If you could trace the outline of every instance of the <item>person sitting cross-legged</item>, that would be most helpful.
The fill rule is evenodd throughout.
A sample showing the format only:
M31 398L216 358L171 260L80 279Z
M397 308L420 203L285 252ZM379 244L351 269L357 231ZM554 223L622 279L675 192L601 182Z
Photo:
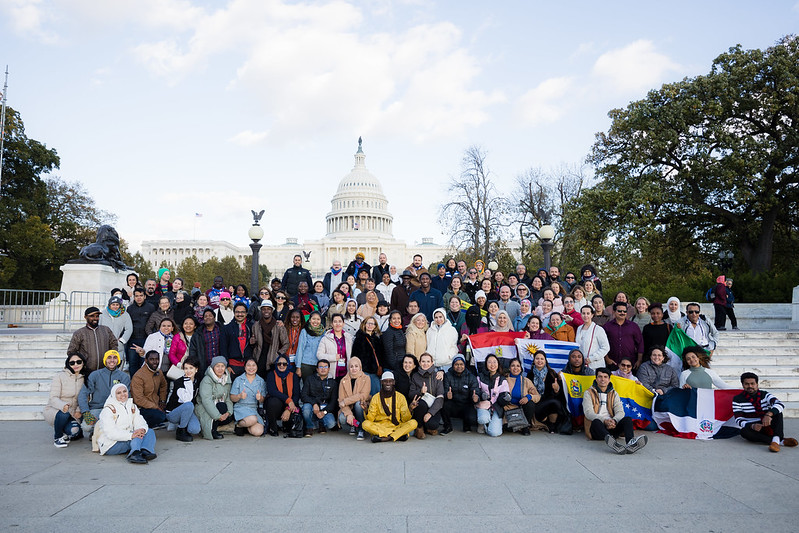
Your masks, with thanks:
M795 447L798 443L795 438L784 438L783 421L784 404L772 394L759 388L759 377L751 372L744 372L740 378L744 391L733 398L732 407L736 423L741 429L741 436L747 440L758 443L768 444L770 452L779 452L781 445L788 447Z
M101 455L117 455L126 453L128 461L134 464L145 464L157 457L155 451L156 437L153 429L149 428L140 411L129 396L127 386L121 383L112 387L99 418L95 432L97 446Z
M372 442L404 441L408 439L408 435L417 428L417 421L413 418L408 406L406 398L395 390L395 381L393 372L387 370L382 374L380 392L372 398L363 425L363 429L372 435Z
M82 422L81 426L86 437L91 437L92 433L113 385L120 383L130 386L130 376L120 369L121 355L115 350L107 350L103 357L103 367L91 373L85 382L78 396L78 404L82 413Z
M596 371L596 378L593 385L584 393L582 406L585 419L585 435L590 440L604 440L608 446L618 454L634 453L647 444L648 440L647 436L635 437L632 420L626 415L620 398L610 382L611 372L608 368L601 368ZM618 443L617 438L624 433L625 444Z
M200 363L196 357L190 356L183 361L183 368L184 376L175 380L166 404L166 417L169 422L176 425L176 440L183 442L193 442L193 434L199 434L201 430L200 422L195 413L195 407L202 377L199 373Z

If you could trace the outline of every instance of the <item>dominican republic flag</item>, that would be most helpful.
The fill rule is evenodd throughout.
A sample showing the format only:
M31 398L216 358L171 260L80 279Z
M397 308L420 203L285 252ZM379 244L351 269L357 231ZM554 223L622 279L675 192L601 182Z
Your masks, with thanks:
M525 337L523 332L486 332L467 336L475 364L484 362L485 358L490 354L494 354L501 359L512 359L517 357L517 349L514 341L519 338Z
M515 341L518 353L522 361L523 367L525 372L529 371L532 366L535 352L540 350L546 353L548 363L554 371L559 372L567 365L569 352L575 349L579 349L578 343L564 341L520 338Z
M656 398L652 417L657 424L660 432L679 438L708 440L736 436L740 431L736 425L733 415L732 404L733 397L742 391L738 389L672 389L662 396Z
M632 419L636 428L643 429L650 425L653 419L652 406L654 394L641 385L632 380L616 376L611 376L611 384L618 395L624 407L625 415ZM576 424L582 424L584 415L582 407L583 395L594 383L595 376L586 376L561 373L562 387L566 394L568 410Z
M666 347L666 353L669 357L668 364L674 368L679 375L683 369L682 353L685 348L691 346L697 346L697 343L692 339L680 328L674 327L671 331L667 339Z

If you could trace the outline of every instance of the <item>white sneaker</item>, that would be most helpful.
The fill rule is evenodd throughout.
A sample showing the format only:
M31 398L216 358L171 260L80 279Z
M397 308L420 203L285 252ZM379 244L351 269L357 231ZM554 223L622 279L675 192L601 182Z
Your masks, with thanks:
M63 437L59 437L59 438L54 440L54 446L58 448L66 448L68 445L69 441L67 440Z
M605 438L605 441L608 447L610 447L615 453L620 454L626 454L627 450L624 445L620 444L615 438L608 434Z
M648 442L648 438L646 435L642 435L631 440L629 444L626 447L626 453L630 454L634 453L644 447Z
M356 440L357 440L361 441L365 439L364 431L362 430L358 430Z

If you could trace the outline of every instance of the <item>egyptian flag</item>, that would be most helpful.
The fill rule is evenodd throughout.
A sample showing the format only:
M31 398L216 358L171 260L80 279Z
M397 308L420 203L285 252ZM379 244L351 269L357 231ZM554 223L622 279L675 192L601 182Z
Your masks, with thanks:
M525 334L522 332L485 332L468 336L468 339L473 359L475 364L484 362L486 357L491 354L495 354L499 359L513 359L517 357L517 349L515 343L516 339L523 338Z
M732 400L737 394L742 393L740 389L675 389L668 391L665 395L657 397L653 405L652 417L657 424L660 432L679 438L707 440L732 437L739 434L739 429L735 423L732 407Z

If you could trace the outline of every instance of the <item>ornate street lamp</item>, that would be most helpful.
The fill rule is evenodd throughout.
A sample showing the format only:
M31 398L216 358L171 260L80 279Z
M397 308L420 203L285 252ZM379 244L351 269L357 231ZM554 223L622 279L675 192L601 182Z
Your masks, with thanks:
M731 251L725 251L723 250L719 252L720 265L722 273L726 276L727 272L733 265L734 253Z
M253 242L249 244L252 251L251 285L250 288L251 294L257 294L259 289L259 251L262 246L259 242L264 237L264 229L258 224L264 213L264 209L257 213L253 210L252 212L254 221L252 226L248 229L248 236Z
M541 246L543 251L544 261L544 268L548 273L551 266L551 251L554 245L552 241L555 235L555 228L548 223L541 226L538 233L541 241Z

